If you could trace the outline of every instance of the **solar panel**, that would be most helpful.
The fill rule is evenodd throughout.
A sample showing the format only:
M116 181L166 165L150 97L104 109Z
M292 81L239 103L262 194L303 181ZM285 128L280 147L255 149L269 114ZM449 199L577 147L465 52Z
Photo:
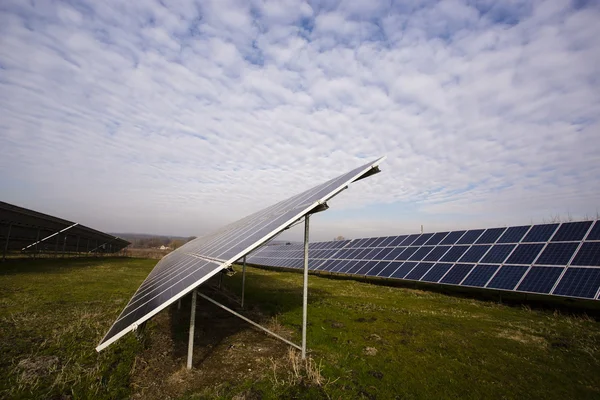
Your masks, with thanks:
M479 264L475 267L462 283L461 285L466 286L472 286L481 287L485 286L488 281L496 271L499 267L496 265Z
M524 266L504 265L500 269L486 287L490 288L510 290L514 289L517 284L522 277L528 269L528 267Z
M531 230L530 230L522 241L523 242L544 242L550 239L550 238L555 231L559 224L546 224L542 225L537 225L533 226Z
M577 253L571 265L584 266L600 266L600 242L585 242L581 247Z
M437 263L423 276L422 281L431 282L438 282L449 270L453 265L450 263Z
M404 262L391 276L391 277L396 278L404 278L417 264L417 262Z
M519 285L517 289L521 291L539 293L550 293L555 283L565 268L559 267L531 267L529 271Z
M445 245L452 245L456 243L465 233L467 231L453 231L455 232L450 232L440 243L440 244Z
M573 297L594 298L600 288L600 269L596 268L574 268L572 267L567 269L553 293L553 294Z
M290 198L279 202L258 212L226 226L213 233L196 239L182 246L161 259L145 280L97 347L98 352L128 332L136 329L137 325L145 321L169 305L185 295L229 265L267 241L342 191L351 183L378 171L377 166L381 158Z
M544 246L543 244L519 244L510 256L507 261L507 263L512 264L532 264Z
M421 262L408 274L406 275L405 279L412 280L419 280L432 268L434 264L429 262Z
M466 232L457 242L457 244L473 244L481 235L484 231L483 229L478 229L480 230L471 230Z
M474 263L479 262L486 252L490 249L491 245L474 245L469 248L460 259L459 262Z
M567 265L569 261L572 257L579 245L579 243L569 243L549 243L538 258L535 263L539 265Z
M478 244L494 244L504 232L507 228L493 228L491 229L487 229L475 243Z
M583 239L585 235L588 231L593 221L583 221L581 222L577 222L563 223L552 238L552 242L561 241L579 241Z
M586 238L586 240L600 240L600 224L599 220L596 220L594 225L591 229Z
M364 246L360 249L343 249L332 257L361 257L361 263L352 262L339 269L339 273L344 273L445 284L485 288L489 289L528 292L592 299L597 297L600 266L600 241L598 241L599 223L585 221L581 222L498 228L406 235L395 237L360 239L350 242L353 247Z
M449 284L453 284L458 285L473 268L475 266L472 264L455 264L445 276L444 276L440 282Z
M498 240L497 243L517 243L521 241L523 237L529 230L532 226L518 226L514 227L509 227L504 233Z
M517 245L511 244L498 244L491 247L491 248L481 261L483 263L493 263L491 264L499 263L497 264L503 263L506 259L511 253L516 246Z

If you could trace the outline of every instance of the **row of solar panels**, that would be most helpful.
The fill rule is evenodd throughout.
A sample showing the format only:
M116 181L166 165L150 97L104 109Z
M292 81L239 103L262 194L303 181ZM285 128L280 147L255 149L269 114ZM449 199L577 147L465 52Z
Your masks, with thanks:
M113 236L83 225L0 201L0 243L3 250L16 251L55 252L117 252L130 244L129 242L120 238Z
M590 299L599 299L600 293L600 221L583 221L578 222L432 233L313 243L309 245L309 268L314 271L409 280L522 292L547 294ZM302 245L265 246L248 257L248 262L259 265L299 268L303 267L303 254Z

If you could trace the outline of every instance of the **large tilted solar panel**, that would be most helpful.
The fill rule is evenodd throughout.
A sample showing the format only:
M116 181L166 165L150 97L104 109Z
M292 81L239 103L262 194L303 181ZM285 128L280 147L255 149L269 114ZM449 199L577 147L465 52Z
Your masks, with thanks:
M600 299L600 221L573 222L447 232L430 233L313 243L309 246L309 268L314 271L408 280L500 290L561 296L588 299ZM280 267L301 268L303 264L302 244L291 245L266 246L250 256L247 261L253 264Z
M189 242L164 257L149 274L98 346L96 350L100 351L160 311L187 294L214 275L267 241L307 214L316 210L325 202L346 188L349 184L378 172L378 165L384 158L380 158L340 176L226 226L215 232Z

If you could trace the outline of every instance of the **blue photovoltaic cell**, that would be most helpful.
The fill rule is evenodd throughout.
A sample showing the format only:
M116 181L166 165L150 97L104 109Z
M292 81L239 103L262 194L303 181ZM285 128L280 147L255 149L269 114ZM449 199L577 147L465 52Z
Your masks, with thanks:
M339 265L338 263L337 267L332 269L331 272L345 273L348 270L358 263L360 262L358 261L353 260L349 261L342 261Z
M545 224L543 225L534 225L522 241L523 242L544 242L549 240L559 224Z
M420 280L434 264L435 263L424 262L420 262L409 274L408 273L404 279L415 280Z
M438 261L450 248L450 246L437 246L422 260L427 261Z
M418 264L415 262L404 262L391 276L391 277L396 278L403 278Z
M394 247L399 245L409 236L407 235L399 235L401 236L394 237L390 243L389 245L392 247Z
M440 243L440 244L445 245L451 245L456 243L459 239L465 232L466 231L453 231L448 234Z
M439 233L435 233L426 243L426 245L436 245L440 243L448 233L449 232L437 232Z
M484 231L483 229L479 229L477 230L470 230L465 233L459 240L456 244L473 244L481 235Z
M414 246L420 246L422 245L431 238L432 235L433 237L433 233L426 233L428 234L423 234L416 240L411 244Z
M450 284L459 284L464 278L471 270L474 266L471 264L455 264L452 268L444 277L440 282Z
M387 260L393 260L397 259L400 254L407 248L402 247L398 247L396 248L395 248L382 259Z
M376 276L381 272L388 266L390 265L390 261L382 261L377 263L373 268L366 272L366 275L371 276Z
M383 247L383 245L382 245L386 239L386 237L380 237L371 245L374 247Z
M487 286L487 288L501 289L510 290L514 289L514 288L521 278L525 273L529 267L525 266L504 265L501 268Z
M523 237L527 232L531 226L518 226L516 227L509 227L504 233L498 240L497 243L516 243L520 242Z
M492 276L499 267L496 265L491 265L481 264L476 266L473 270L462 283L461 286L468 286L483 287Z
M567 296L590 298L594 298L600 287L600 268L571 268L573 267L567 269L553 293L553 294Z
M563 223L559 228L556 233L552 238L552 242L561 241L578 241L582 240L589 229L593 221L583 221L581 222L577 222Z
M407 237L405 241L402 242L402 246L408 246L412 244L421 234L412 234Z
M374 247L374 243L380 238L370 238L361 246L366 248L370 247Z
M511 255L506 262L509 264L531 264L535 259L541 250L545 246L542 244L519 244Z
M434 247L425 246L424 247L420 247L409 259L411 261L421 261L433 248Z
M382 242L380 246L382 247L386 247L390 246L390 244L395 237L393 236L387 236L383 242Z
M392 262L382 270L378 275L378 276L386 278L391 276L402 264L401 262Z
M481 261L483 263L501 264L505 261L508 256L516 246L515 244L504 244L498 245L498 244L493 246Z
M462 263L478 263L483 256L488 250L492 246L488 245L475 245L470 247L468 251L458 260Z
M532 267L526 275L522 282L519 285L516 290L537 293L549 293L552 288L564 269L564 267Z
M360 275L366 275L368 271L372 269L378 262L379 261L367 261L364 266L356 271L355 274Z
M432 269L421 279L422 281L433 282L438 282L443 275L453 266L449 263L436 263Z
M409 259L412 254L418 250L418 247L407 247L397 259L398 260L400 260L405 261Z
M584 242L574 259L571 265L584 266L600 266L600 242Z
M506 229L507 228L493 228L491 229L487 229L475 243L478 244L494 244L499 237L503 234Z
M594 225L590 231L585 239L588 240L600 240L600 220L596 220Z
M355 264L349 268L345 271L339 271L342 272L350 274L354 274L364 266L367 262L368 261L362 260L360 261L359 261Z
M385 257L395 249L388 247L385 248L382 248L380 252L376 255L376 259L381 260L385 259Z
M442 257L441 261L446 262L455 262L466 252L469 247L470 246L454 246Z
M548 243L548 244L540 256L536 261L535 264L540 265L567 265L580 243Z

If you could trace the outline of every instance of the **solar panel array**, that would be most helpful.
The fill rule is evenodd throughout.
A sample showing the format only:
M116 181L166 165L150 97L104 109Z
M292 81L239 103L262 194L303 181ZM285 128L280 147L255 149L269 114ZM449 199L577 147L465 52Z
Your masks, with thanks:
M418 234L311 243L309 249L309 269L323 272L396 279L501 290L589 299L600 299L600 221L575 222ZM302 245L265 246L249 257L248 262L259 265L279 267L299 268L303 266Z
M10 251L42 252L99 252L106 253L117 252L130 244L128 241L73 222L0 201L0 245ZM50 236L50 238L35 245L31 245Z
M328 200L346 188L350 183L369 176L379 171L377 167L383 157L340 176L226 226L211 234L192 240L166 256L158 263L145 280L97 347L98 351L103 349L175 301L188 293L217 273L272 238L308 213L312 212Z

